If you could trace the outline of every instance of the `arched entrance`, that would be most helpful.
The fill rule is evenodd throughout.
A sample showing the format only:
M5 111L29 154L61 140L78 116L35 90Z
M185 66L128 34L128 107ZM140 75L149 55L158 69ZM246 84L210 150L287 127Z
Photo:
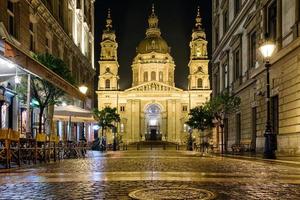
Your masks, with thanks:
M146 108L145 113L145 139L149 141L149 140L153 141L158 140L162 140L161 123L161 108L156 104L151 104Z

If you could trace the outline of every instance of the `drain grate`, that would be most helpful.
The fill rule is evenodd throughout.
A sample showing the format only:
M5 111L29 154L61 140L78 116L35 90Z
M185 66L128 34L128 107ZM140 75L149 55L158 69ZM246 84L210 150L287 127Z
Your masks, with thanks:
M216 195L212 192L207 190L202 189L190 188L167 187L166 187L162 187L158 188L150 188L137 190L130 193L129 192L129 196L133 199L140 200L168 200L172 199L183 200L187 200L191 199L196 200L208 200L215 199Z

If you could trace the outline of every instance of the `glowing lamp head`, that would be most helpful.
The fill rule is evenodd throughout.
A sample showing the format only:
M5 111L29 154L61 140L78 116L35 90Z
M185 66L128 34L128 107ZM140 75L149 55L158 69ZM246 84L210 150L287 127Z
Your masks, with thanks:
M83 85L79 87L79 91L83 94L86 94L88 89L88 87L84 85Z
M265 42L260 48L259 46L259 49L261 53L265 59L269 59L273 54L276 48L276 45L273 43L269 41Z
M20 84L21 82L21 78L20 77L16 75L15 78L15 84Z
M94 126L93 124L93 130L99 130L101 127L99 125L95 124Z

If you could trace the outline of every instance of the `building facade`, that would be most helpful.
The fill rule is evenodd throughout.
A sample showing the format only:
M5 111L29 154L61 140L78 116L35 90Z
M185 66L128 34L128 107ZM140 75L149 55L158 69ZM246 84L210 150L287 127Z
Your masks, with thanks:
M112 27L112 20L109 12L107 20L107 24L102 36L100 62L99 60L100 74L97 94L98 96L98 108L102 109L107 106L117 108L121 118L121 122L119 128L119 133L122 135L123 141L128 143L149 140L160 140L174 142L184 142L187 135L188 128L185 124L188 118L188 113L191 108L201 105L210 98L210 85L208 73L207 43L205 33L201 27L200 10L198 13L190 44L190 51L189 74L188 78L189 82L188 91L175 87L174 78L175 63L167 43L161 36L161 32L158 26L158 18L155 13L154 6L148 20L149 26L146 32L146 37L138 44L136 55L132 63L132 74L133 78L132 87L123 91L119 89L118 58L117 50L118 46L115 33Z
M94 89L93 78L95 73L94 66L94 0L18 0L0 0L0 26L1 36L9 40L14 44L30 54L35 53L43 53L47 52L63 60L69 67L78 85L83 84L88 85L90 98L92 99Z
M94 77L95 73L94 64L94 0L0 0L0 36L12 46L30 59L34 54L41 53L48 53L63 60L70 70L76 82L76 86L69 86L76 94L79 86L83 84L89 88L85 100L79 99L69 94L67 95L68 103L89 109L93 108L94 90ZM53 84L60 82L54 80L60 78L39 73L43 71L37 69L35 63L27 63L27 69L36 69L35 71L28 70L24 70L23 66L17 66L19 63L13 61L18 61L17 56L13 57L5 56L6 44L0 50L0 58L6 61L11 62L18 68L8 72L4 72L8 68L3 64L1 71L0 85L7 91L11 90L15 95L17 84L14 79L15 75L23 75L27 74L36 75L48 79L54 78ZM15 107L7 101L3 101L5 106L1 106L2 119L6 118L4 113L14 112L14 117L10 117L13 125L3 124L2 128L12 128L22 130L21 126L22 122L27 120L27 116L22 112L27 109L22 107L27 105L19 105L15 102ZM33 115L32 117L33 125L35 120Z
M233 95L241 98L240 111L229 115L225 122L224 137L224 141L219 140L219 147L223 143L228 151L232 145L239 144L248 144L252 150L262 152L264 148L264 135L266 120L266 71L264 65L264 61L258 49L267 36L276 44L276 51L270 60L271 66L270 70L271 94L271 122L273 131L277 134L277 152L285 154L300 154L300 118L299 114L300 110L300 81L299 77L300 61L300 34L299 23L300 19L299 12L299 0L222 0L213 0L213 32L212 79L213 97L222 92L226 91ZM221 138L220 132L218 130L219 138Z

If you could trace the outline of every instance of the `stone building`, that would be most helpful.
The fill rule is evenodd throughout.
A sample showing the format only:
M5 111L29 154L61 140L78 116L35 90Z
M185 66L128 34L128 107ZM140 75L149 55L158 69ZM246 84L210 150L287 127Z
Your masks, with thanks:
M94 0L0 0L0 25L1 47L0 58L4 60L15 64L22 74L27 73L39 76L66 90L70 103L82 107L89 109L93 108L94 90L94 77L95 73L94 64ZM59 77L55 77L55 75L47 76L44 68L33 62L31 67L17 58L19 53L25 59L31 59L33 54L38 53L44 53L47 52L62 59L69 68L77 84L76 87L58 81ZM7 83L14 84L14 82L10 76L3 71L8 68L3 65L0 82L5 88ZM78 86L83 84L88 87L88 92L84 99L78 99ZM18 52L15 57L11 56L5 56L6 45ZM70 91L73 91L73 97Z
M115 33L112 27L112 18L108 12L107 24L102 36L100 62L100 74L97 94L98 96L98 108L102 109L107 106L116 107L121 117L121 121L119 129L124 141L129 143L132 142L148 140L161 140L173 142L184 142L187 135L188 128L185 124L188 118L188 113L190 108L201 105L210 98L210 87L208 71L207 42L205 33L201 27L200 10L198 13L190 44L190 51L189 74L188 78L189 82L188 91L175 87L174 76L175 63L170 51L170 48L162 36L158 24L158 18L155 13L154 6L148 20L149 26L146 31L146 36L138 45L135 57L132 64L132 74L133 78L132 87L125 90L119 90L119 79L118 71L119 67L117 50L118 46Z
M300 82L299 75L300 61L299 57L300 53L300 31L299 0L213 0L213 32L212 79L213 96L217 96L219 92L227 91L231 94L241 98L241 104L239 112L230 115L225 121L224 142L220 139L219 146L223 143L228 150L235 144L240 144L249 145L251 149L262 152L264 145L264 133L266 121L266 71L264 65L264 61L258 49L267 34L276 43L277 49L271 59L270 77L271 83L271 121L273 130L277 135L278 153L300 154ZM221 139L220 132L218 132Z
M32 0L28 1L14 0L0 0L0 24L1 36L7 39L17 46L29 53L42 53L47 52L62 59L69 67L78 84L87 84L90 89L90 95L93 95L93 77L95 72L94 67L94 0Z

